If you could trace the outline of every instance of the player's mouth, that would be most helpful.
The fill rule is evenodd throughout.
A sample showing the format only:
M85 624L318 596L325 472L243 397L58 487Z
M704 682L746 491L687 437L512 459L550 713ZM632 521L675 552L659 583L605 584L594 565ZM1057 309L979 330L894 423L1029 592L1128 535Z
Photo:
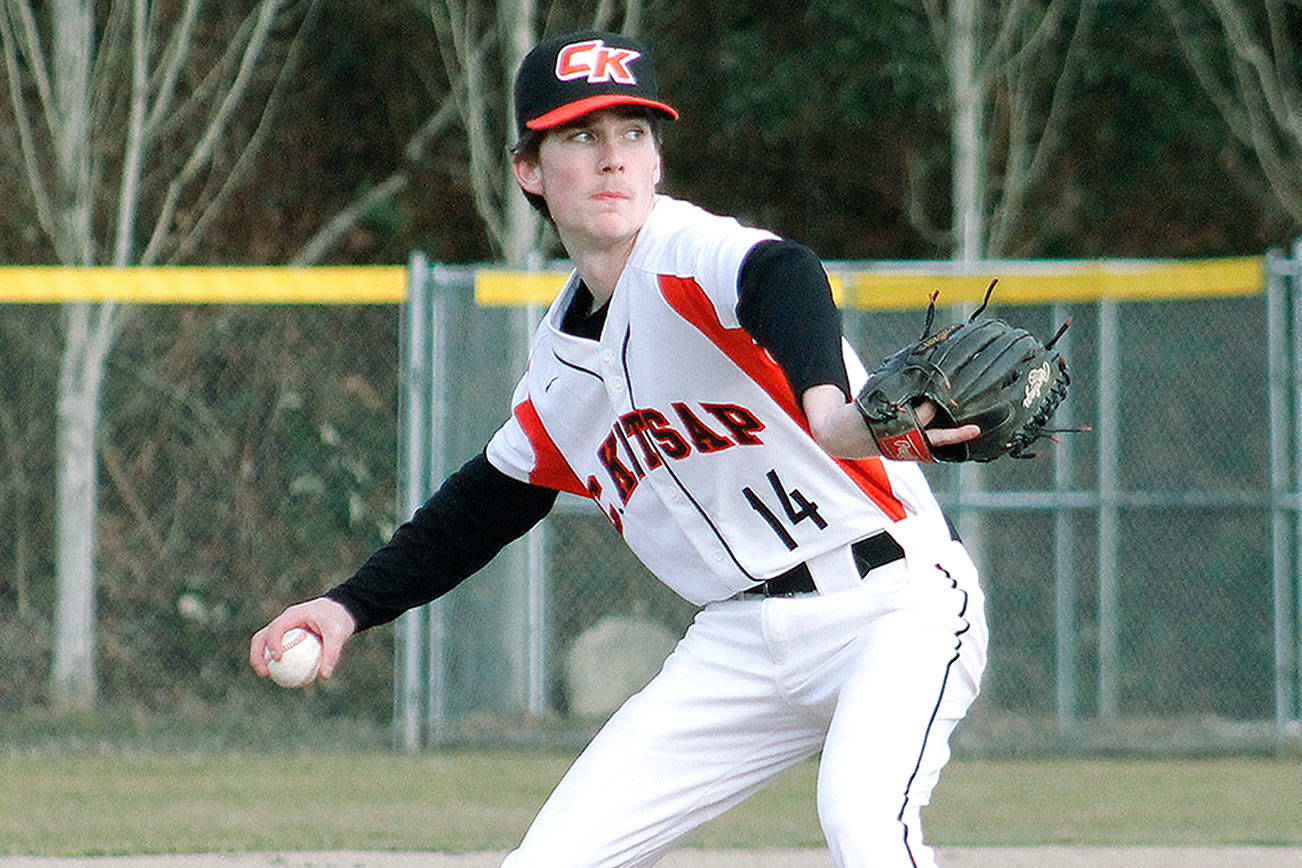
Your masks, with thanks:
M617 201L629 198L626 194L618 191L602 191L595 194L592 198L605 201Z

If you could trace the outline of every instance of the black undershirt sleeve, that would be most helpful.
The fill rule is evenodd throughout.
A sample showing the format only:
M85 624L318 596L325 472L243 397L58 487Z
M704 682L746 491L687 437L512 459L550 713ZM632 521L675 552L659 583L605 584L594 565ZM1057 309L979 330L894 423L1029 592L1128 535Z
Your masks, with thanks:
M408 610L443 595L488 563L501 549L536 525L552 508L558 492L512 479L493 466L482 452L446 480L436 493L377 551L346 581L324 595L342 604L356 618L358 631L388 622Z
M840 312L835 306L826 274L819 259L809 248L791 241L772 240L759 243L745 256L739 277L739 299L737 314L742 327L772 355L786 375L798 401L805 390L815 385L830 384L838 386L848 398L850 390L842 353Z

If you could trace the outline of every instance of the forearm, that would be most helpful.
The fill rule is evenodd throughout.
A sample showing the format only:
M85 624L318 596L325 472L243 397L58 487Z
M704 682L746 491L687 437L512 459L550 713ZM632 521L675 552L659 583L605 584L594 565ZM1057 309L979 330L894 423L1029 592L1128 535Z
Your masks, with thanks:
M838 387L830 385L818 385L807 389L802 396L802 404L814 438L833 457L857 459L875 456L879 454L876 444L861 415L853 402L847 400L845 395Z

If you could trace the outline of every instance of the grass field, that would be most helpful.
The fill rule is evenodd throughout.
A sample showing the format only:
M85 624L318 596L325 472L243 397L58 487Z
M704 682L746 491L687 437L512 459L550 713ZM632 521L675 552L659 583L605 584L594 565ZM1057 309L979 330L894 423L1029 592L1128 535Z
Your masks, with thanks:
M406 757L387 753L57 755L0 757L0 855L77 855L278 850L385 850L462 852L505 849L514 844L572 757L560 754L476 751ZM1302 815L1296 798L1302 789L1302 759L1219 758L1200 760L1028 760L955 762L948 768L927 820L932 841L942 846L1051 844L1302 845ZM769 789L697 833L690 843L708 847L801 847L821 844L813 803L815 768L811 762L794 769Z

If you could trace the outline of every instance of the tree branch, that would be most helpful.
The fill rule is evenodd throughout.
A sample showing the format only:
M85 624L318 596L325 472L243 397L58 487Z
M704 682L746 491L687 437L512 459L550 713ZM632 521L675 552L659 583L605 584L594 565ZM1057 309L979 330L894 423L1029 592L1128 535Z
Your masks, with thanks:
M467 136L471 162L470 177L472 193L477 209L487 228L490 240L499 251L504 249L504 227L501 211L494 200L490 179L493 175L493 161L488 151L481 57L479 48L486 48L493 35L491 28L482 38L478 47L472 50L470 12L461 10L456 0L444 0L430 5L439 46Z
M607 31L612 27L613 8L613 4L612 0L599 0L591 18L591 30Z
M11 104L18 131L22 160L37 213L38 221L46 235L54 245L58 254L63 261L68 261L69 251L64 249L62 236L58 229L53 202L46 187L46 183L37 160L33 126L27 111L17 57L18 50L7 5L0 13L0 42L3 46Z
M29 0L8 0L8 8L17 10L22 23L23 49L29 61L28 65L34 82L49 134L55 137L58 126L55 114L53 91L48 71L48 61L40 39L39 32Z
M1277 77L1269 53L1253 32L1253 26L1242 9L1227 0L1212 0L1233 54L1240 59L1253 73L1255 89L1261 96L1273 117L1285 132L1302 142L1302 125L1295 125L1277 82ZM1240 78L1240 88L1249 87L1247 82Z
M923 5L928 23L931 29L933 38L942 58L948 59L949 55L949 33L947 25L947 17L937 0L923 0ZM912 5L906 2L901 4L913 11Z
M925 198L919 191L925 188L928 174L923 158L915 157L908 160L906 165L907 177L907 202L906 211L910 224L925 240L939 248L947 248L953 244L954 234L953 230L943 230L936 227L927 214L925 206Z
M1163 6L1176 32L1185 56L1201 85L1225 121L1232 135L1254 154L1272 192L1283 207L1298 221L1302 223L1302 186L1298 181L1298 168L1302 161L1302 120L1294 111L1281 80L1295 72L1278 70L1278 58L1273 64L1267 46L1257 35L1243 8L1224 0L1209 0L1208 4L1225 50L1229 81L1223 81L1199 40L1195 38L1189 17L1175 0L1163 0Z
M256 23L245 46L240 65L234 79L222 97L211 119L185 164L170 184L148 245L141 257L141 264L149 264L157 260L166 236L170 231L181 192L210 160L217 142L220 138L235 107L243 97L254 67L264 47L279 5L279 0L263 0L256 11Z
M1160 0L1175 31L1183 52L1201 86L1228 125L1233 136L1246 146L1251 146L1251 135L1247 118L1227 85L1222 82L1198 40L1194 37L1192 23L1178 0Z
M423 162L427 145L450 125L456 110L454 97L449 94L408 142L404 150L404 164L378 184L357 197L337 213L307 241L291 259L290 264L300 266L318 263L358 221L380 204L392 200L410 184L411 169Z
M172 33L159 65L160 77L155 89L156 97L147 119L147 130L154 131L169 114L180 72L187 62L200 7L202 0L186 0L181 16L180 24Z
M641 25L642 0L626 0L623 19L622 33L635 37L640 33Z
M1302 24L1302 6L1299 6L1291 27L1284 11L1275 0L1270 0L1267 5L1272 42L1275 47L1274 53L1277 85L1280 96L1280 103L1287 117L1286 128L1291 130L1294 144L1297 148L1302 148L1302 69L1298 65L1294 42L1298 24Z
M1014 40L1027 22L1029 12L1025 11L1026 0L1013 0L1013 4L999 14L999 27L991 43L983 53L983 60L978 65L978 78L983 81L998 74L999 69L1005 64L1006 58L1013 49Z
M133 0L131 52L131 100L119 191L117 219L112 260L115 267L124 267L129 264L134 240L134 226L139 199L140 176L145 152L145 121L147 94L147 67L149 46L146 16L146 0Z
M1012 52L1008 57L1006 63L1023 63L1023 59L1036 55L1043 51L1047 44L1057 32L1060 24L1065 15L1068 3L1075 3L1079 0L1054 0L1032 27L1030 23L1030 12L1025 13L1027 18L1017 23L1019 27L1030 27L1032 33L1013 48L1009 47Z
M1060 65L1045 57L1044 66L1052 64L1060 69L1051 91L1049 106L1039 129L1038 139L1034 137L1032 123L1035 82L1023 70L1036 59L1020 51L1010 60L1009 69L1017 82L1009 85L1010 119L1008 154L1002 185L1003 194L992 214L988 254L994 256L1007 254L1008 243L1021 218L1028 194L1038 186L1046 175L1050 161L1057 152L1064 115L1081 67L1080 59L1092 28L1098 0L1081 0L1081 8Z
M257 20L251 12L241 22L235 33L223 47L221 55L175 109L159 115L157 125L150 129L150 137L154 140L166 139L200 113L207 107L209 120L215 110L212 105L221 102L221 91L225 77L236 67L243 48L249 40ZM164 172L172 173L174 169L168 168Z
M321 0L310 0L310 4L282 63L275 82L265 103L256 128L212 199L202 206L200 215L191 229L178 244L175 253L169 258L173 263L189 256L212 223L219 215L230 195L253 167L253 161L270 131L278 110L285 87L298 68L298 63L307 34L315 23Z

